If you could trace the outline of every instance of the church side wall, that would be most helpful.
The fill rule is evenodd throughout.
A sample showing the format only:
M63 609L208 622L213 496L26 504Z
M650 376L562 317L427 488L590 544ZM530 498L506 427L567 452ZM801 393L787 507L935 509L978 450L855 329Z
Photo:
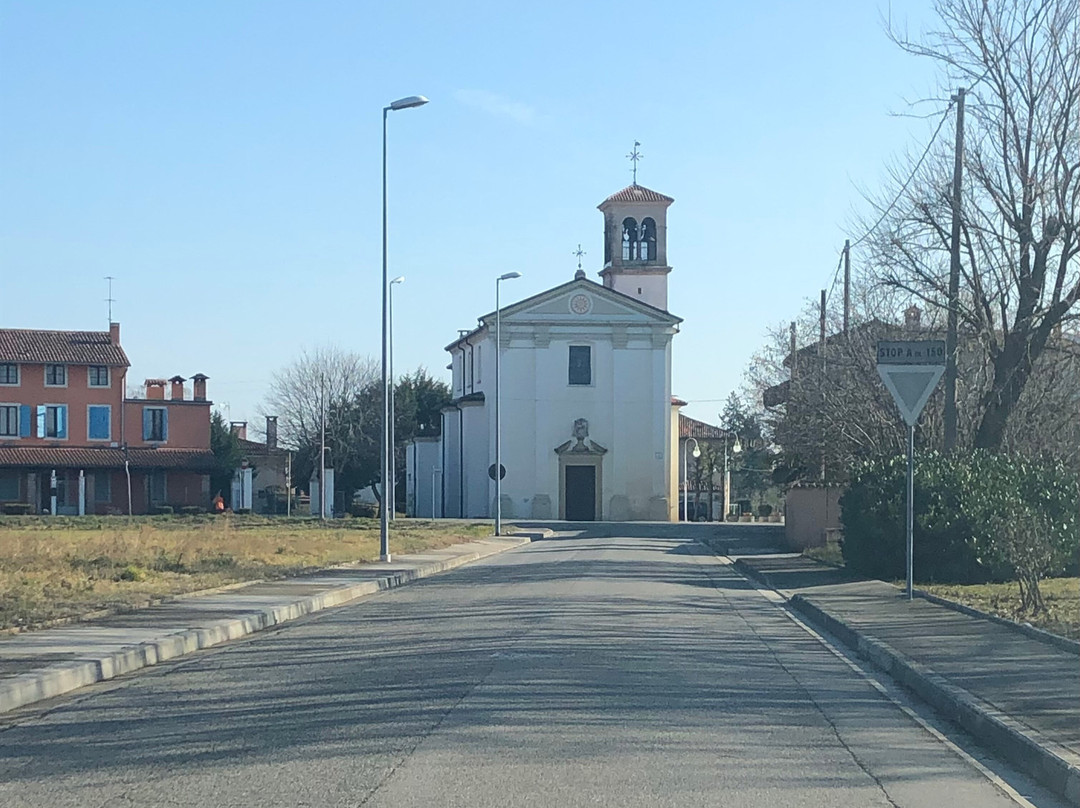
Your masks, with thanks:
M443 507L440 516L459 518L464 516L461 506L461 498L460 494L462 477L459 457L460 442L459 421L460 414L457 408L448 408L443 411L441 463L443 468L443 481L442 485Z
M493 452L489 451L489 434L487 409L494 410L494 400L490 402L461 404L463 425L464 459L465 516L472 518L486 518L493 515L488 498L488 470Z

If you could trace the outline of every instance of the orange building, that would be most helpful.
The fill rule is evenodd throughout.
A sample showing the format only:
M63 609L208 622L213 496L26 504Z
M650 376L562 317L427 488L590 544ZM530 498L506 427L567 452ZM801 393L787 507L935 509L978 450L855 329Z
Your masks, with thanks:
M184 377L146 380L144 398L125 398L126 376L130 364L120 342L119 324L112 323L108 332L55 331L0 329L0 511L69 514L147 513L162 505L209 507L209 474L214 464L210 445L210 402L206 397L206 375L194 375L191 398L185 396Z

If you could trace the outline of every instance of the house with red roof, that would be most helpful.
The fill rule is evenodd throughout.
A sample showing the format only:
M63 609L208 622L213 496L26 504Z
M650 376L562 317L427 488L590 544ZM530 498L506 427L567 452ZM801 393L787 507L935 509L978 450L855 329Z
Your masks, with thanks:
M145 398L126 398L126 377L130 362L120 343L120 325L113 322L107 332L0 329L0 512L69 514L148 513L167 505L177 509L186 506L207 507L213 494L208 488L214 458L210 448L210 402L206 396L206 375L192 376L192 395L186 395L184 376L145 380Z

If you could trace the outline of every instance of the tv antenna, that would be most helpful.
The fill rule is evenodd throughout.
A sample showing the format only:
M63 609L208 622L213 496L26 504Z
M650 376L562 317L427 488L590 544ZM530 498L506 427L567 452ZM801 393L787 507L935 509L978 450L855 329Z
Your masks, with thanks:
M112 305L115 301L113 297L112 290L113 281L115 280L115 276L104 276L108 283L108 296L106 299L108 306L108 320L110 327L113 323Z

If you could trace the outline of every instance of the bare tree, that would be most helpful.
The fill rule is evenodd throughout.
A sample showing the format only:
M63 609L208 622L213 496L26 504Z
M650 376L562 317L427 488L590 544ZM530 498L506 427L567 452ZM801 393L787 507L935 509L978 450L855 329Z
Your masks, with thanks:
M283 445L296 449L318 443L323 415L351 404L379 378L379 366L376 360L332 346L323 346L312 350L305 350L289 365L275 373L262 408L265 413L279 416L279 439Z
M961 290L958 313L961 323L986 351L987 381L977 400L971 444L979 448L999 449L1009 436L1009 422L1022 401L1033 371L1063 325L1080 316L1080 0L937 0L936 10L944 26L915 41L891 30L892 39L907 52L936 61L942 68L942 83L950 90L967 87L967 115L961 223ZM869 238L875 272L886 285L943 310L948 308L952 149L941 142L909 184L910 169L896 173L896 183L884 193L882 225Z

